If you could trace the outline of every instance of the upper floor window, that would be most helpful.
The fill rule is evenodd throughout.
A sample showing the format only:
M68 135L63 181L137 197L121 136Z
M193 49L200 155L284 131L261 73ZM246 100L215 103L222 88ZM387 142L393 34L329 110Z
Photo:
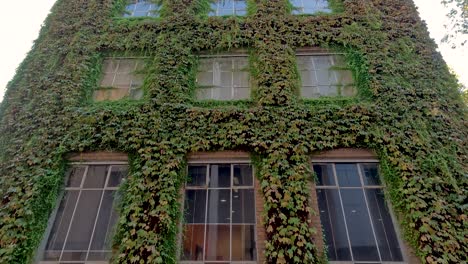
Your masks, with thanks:
M245 0L214 0L211 5L211 11L208 16L226 16L230 15L241 16L247 15L246 14L247 5Z
M295 14L313 14L319 12L323 12L330 13L331 9L329 8L328 1L326 0L290 0L290 2L293 6L293 10L292 13Z
M321 221L326 242L329 261L345 261L349 263L371 262L375 263L404 262L399 242L389 209L384 198L383 187L379 175L378 164L374 162L325 162L321 160L313 164L313 169L317 176L317 197Z
M80 263L85 264L98 263L107 263L111 256L112 236L118 215L113 206L114 198L118 187L122 180L127 174L128 169L125 162L116 162L96 165L92 164L76 164L71 167L66 182L65 192L55 215L53 225L39 263L57 264L62 263Z
M196 91L196 95L197 99L230 100L246 99L250 98L250 80L248 69L248 58L246 54L226 54L228 55L208 56L202 56L200 59L197 76L197 83L199 87Z
M181 263L199 264L212 263L240 263L249 264L257 263L255 196L252 166L247 163L189 163L188 170L189 179L185 187L184 219L181 259Z
M125 9L126 11L124 15L124 17L144 17L146 16L157 17L160 6L154 3L149 0L130 0L127 5Z
M298 69L300 73L302 83L301 94L302 98L315 98L323 96L352 96L356 94L356 90L353 84L352 74L344 61L342 56L338 54L312 53L297 53L297 59Z
M113 100L117 100L125 97L129 97L133 99L141 99L143 95L143 92L141 88L144 78L141 73L144 67L143 59L131 58L110 58L104 60L102 73L102 77L100 83L100 88L94 92L94 101Z

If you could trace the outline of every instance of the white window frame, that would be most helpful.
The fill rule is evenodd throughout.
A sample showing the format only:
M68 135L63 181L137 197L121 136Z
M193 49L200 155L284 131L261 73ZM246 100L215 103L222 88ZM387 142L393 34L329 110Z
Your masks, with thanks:
M234 86L235 80L235 73L237 72L231 71L231 77L230 86L226 87L208 86L200 85L197 80L197 89L210 89L210 98L195 98L198 100L210 100L225 101L248 100L251 98L252 89L251 84L251 76L249 70L249 57L247 53L225 53L227 54L211 55L199 55L200 60L206 59L210 59L241 58L245 58L246 60L247 69L244 71L247 72L248 78L247 82L248 82L246 87L242 86ZM213 88L222 88L230 90L230 98L224 99L215 99L213 93ZM249 96L246 98L241 98L239 99L235 98L235 88L241 88L249 89ZM221 72L216 69L216 63L220 63L215 61L212 65L213 83L215 83L217 79L221 79ZM231 69L234 62L235 64L234 60L231 60ZM238 72L243 72L242 70Z
M204 159L189 160L186 167L188 173L188 166L193 165L204 165L208 166L214 164L231 164L231 185L230 190L234 189L233 180L233 165L245 165L247 164L252 166L252 175L253 179L252 186L239 186L235 189L254 189L254 215L255 221L254 226L256 261L226 261L214 260L206 261L180 260L183 240L184 218L179 225L181 231L178 238L179 242L178 253L179 264L205 264L223 262L227 262L233 264L257 264L259 260L259 253L258 246L259 244L257 232L257 225L256 190L255 168L252 164L250 158L235 158L231 159L227 158L208 158ZM206 235L206 225L207 227L206 219L209 207L206 205L205 220L204 244L203 251L205 251ZM190 187L191 190L228 189L226 188L218 188L198 187ZM232 242L232 217L229 224L231 232L230 233L230 243ZM182 193L182 200L185 201L185 192L187 189L185 184ZM209 170L207 168L206 183L208 187ZM186 203L182 202L182 218L185 210L184 206ZM230 256L232 257L232 245L230 244ZM230 208L232 208L232 198L230 201ZM203 256L205 256L205 252L203 252ZM219 223L215 223L216 226Z
M210 6L212 9L212 11L207 15L212 16L220 16L220 5L223 0L214 0L214 1ZM235 4L236 1L241 1L245 2L245 8L244 12L247 13L247 0L231 0L232 2L232 10L231 14L227 14L226 17L227 15L234 16L244 16L244 14L240 15L236 13L243 10L240 10L236 9Z
M386 186L383 178L380 174L380 163L378 159L367 158L363 159L329 159L311 158L311 167L313 172L313 165L333 164L333 175L335 183L333 186L327 185L315 185L315 189L334 189L338 190L338 194L340 199L341 209L343 213L343 219L345 226L347 240L351 258L354 259L345 214L344 216L344 211L341 193L339 192L340 188L338 180L336 172L336 168L334 164L339 163L345 163L356 164L359 177L361 183L361 187L344 187L344 189L359 189L363 190L368 189L382 189L386 195ZM329 261L330 264L353 264L357 263L362 264L368 263L373 264L377 263L382 264L405 264L409 263L407 251L405 244L403 242L401 235L401 229L398 223L389 200L384 199L388 206L389 212L393 226L402 255L403 261ZM380 185L364 185L364 176L362 175L362 171L359 165L361 163L373 163L378 165L379 169L379 179L381 183ZM381 254L378 245L375 230L366 195L364 193L364 198L367 211L369 215L369 219L379 258L381 258ZM317 193L311 194L317 196Z
M317 83L317 89L319 89L318 77L317 72L317 68L313 59L313 57L326 56L331 58L331 64L330 68L338 66L335 60L334 56L340 56L344 57L345 53L333 52L314 52L302 51L298 50L296 53L296 58L303 57L311 57L313 65L313 70L308 72L313 72L315 79ZM330 70L329 68L328 72L333 75L334 80L336 84L330 84L328 86L337 87L337 93L334 97L342 96L340 97L351 98L356 95L349 96L345 96L338 93L338 87L340 86L339 81L339 76L337 70ZM300 95L301 93L301 98L306 99L316 99L321 97L320 91L319 92L317 97L304 97L301 90L305 87L314 87L312 86L304 86L303 84L302 75L301 77L301 88ZM298 69L300 76L300 69ZM352 71L350 69L345 71ZM351 85L354 87L356 85ZM328 95L323 95L326 96Z
M125 7L125 12L123 17L125 18L144 17L159 17L159 13L161 6L157 4L153 3L148 0L130 0L132 1L128 1L126 6ZM134 15L136 11L137 5L140 3L146 3L150 5L150 7L146 13L146 16L136 16ZM128 10L127 7L132 4L136 5L135 6L132 10Z
M81 261L77 260L69 261L65 261L61 260L57 261L41 260L45 251L52 229L56 219L59 207L65 194L68 190L83 190L83 186L85 179L82 179L80 187L64 187L58 196L58 198L54 209L50 215L45 233L36 254L34 263L41 264L81 263L88 264L109 264L109 261ZM110 174L113 170L109 170L106 176L106 180L103 188L88 188L85 190L103 190L103 193L100 199L96 218L93 225L93 229L86 255L89 255L92 242L96 228L96 226L104 195L104 190L118 191L121 185L114 187L107 187L107 182L108 184ZM100 165L115 166L128 165L128 162L120 161L87 161L83 162L69 162L70 167L75 166L86 166L83 178L86 177L90 165ZM81 191L77 198L77 199L71 219L73 219L81 195ZM65 240L66 241L70 231L71 225L68 228ZM70 176L69 174L64 180L64 184L66 184ZM61 251L61 256L62 256L66 242L65 242ZM121 180L124 181L125 177Z
M321 12L330 13L322 9L320 10L318 10L312 13L307 12L306 14L305 9L304 1L305 2L314 1L316 0L300 0L301 2L300 6L295 6L291 1L290 3L293 7L293 12L291 12L295 15L313 14L315 14L319 12ZM330 12L332 11L330 7L329 2L330 1L326 0L328 8L328 9ZM296 12L298 13L295 13Z

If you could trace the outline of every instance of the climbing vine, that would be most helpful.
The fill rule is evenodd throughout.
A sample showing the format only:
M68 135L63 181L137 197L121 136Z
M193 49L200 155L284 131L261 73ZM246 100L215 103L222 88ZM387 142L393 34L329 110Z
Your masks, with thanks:
M10 83L0 110L0 263L31 263L43 235L62 186L67 153L103 150L127 152L131 158L131 172L122 190L121 215L117 230L114 263L175 263L180 212L179 193L185 179L184 171L187 153L200 151L241 150L254 154L264 205L263 223L267 234L265 256L267 263L318 263L322 260L312 238L313 231L308 222L311 210L307 201L311 194L307 187L311 174L307 158L316 151L343 147L372 149L378 153L388 194L404 230L404 235L423 263L461 263L466 260L468 234L466 208L468 135L466 109L457 91L457 83L447 68L410 1L400 0L330 1L334 12L330 14L290 16L291 7L286 0L248 0L248 17L208 17L209 0L159 0L163 7L158 18L122 18L125 0L58 0L31 51ZM237 48L248 49L250 56L250 71L253 78L251 99L239 102L199 102L194 99L196 65L199 52L218 52ZM300 83L295 63L295 48L312 46L343 51L355 78L358 94L355 98L329 98L303 101L298 94ZM147 56L144 100L93 103L91 99L93 90L97 88L103 54L143 53Z

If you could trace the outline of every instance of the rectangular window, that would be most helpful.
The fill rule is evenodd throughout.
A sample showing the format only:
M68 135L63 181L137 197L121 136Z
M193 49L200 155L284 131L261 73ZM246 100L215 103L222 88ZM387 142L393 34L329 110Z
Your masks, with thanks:
M317 197L321 221L326 242L329 261L349 261L345 263L355 263L366 262L373 263L404 262L399 242L391 216L383 195L383 187L379 179L377 163L336 163L314 163L313 169L317 176Z
M119 185L128 172L128 166L124 164L104 164L94 165L78 164L72 166L68 173L64 195L57 210L51 230L48 237L44 252L40 258L40 263L56 264L61 263L75 263L86 264L107 262L111 256L112 236L118 215L113 206L115 194Z
M297 58L298 69L300 73L302 83L301 94L302 98L317 98L323 96L344 96L348 97L356 95L356 90L353 84L352 74L343 59L343 57L337 54L316 54L298 53Z
M319 12L331 13L331 9L329 8L328 1L326 0L290 0L291 5L292 3L293 9L292 13L295 14L313 14Z
M94 101L117 100L127 97L134 99L141 99L143 96L142 86L144 77L142 73L141 73L144 67L144 61L140 58L108 58L103 61L102 76L100 83L100 88L94 92Z
M160 8L160 6L147 0L130 0L127 5L125 9L126 11L124 15L124 17L158 17L158 12Z
M228 15L242 16L246 15L246 13L247 5L245 0L215 0L211 5L211 11L208 16L230 16Z
M199 87L196 91L196 95L197 99L229 100L250 99L250 79L248 69L248 58L246 54L234 55L204 56L201 56L197 76L197 83Z
M204 263L245 263L257 263L255 202L254 183L252 165L245 163L206 163L204 164L189 164L188 169L188 175L189 179L185 187L185 195L181 263Z

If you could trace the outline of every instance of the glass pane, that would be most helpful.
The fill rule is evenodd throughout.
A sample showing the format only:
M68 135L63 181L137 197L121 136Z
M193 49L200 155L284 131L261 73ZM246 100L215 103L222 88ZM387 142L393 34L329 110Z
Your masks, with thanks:
M315 73L314 71L306 70L304 71L300 71L300 73L303 87L304 86L312 86L317 84L317 82L315 78Z
M317 176L317 183L315 183L319 186L324 186L322 185L328 186L332 186L336 185L334 176L333 171L333 166L330 164L321 164L317 165L313 165L313 169Z
M116 187L120 184L122 180L128 173L128 166L123 165L119 166L114 166L111 166L111 171L109 179L107 185L109 187Z
M381 184L378 172L378 167L376 163L368 163L364 164L360 164L362 171L364 183L364 185L381 185Z
M209 190L208 203L208 223L230 223L230 190L220 190L214 189L216 190Z
M238 100L241 99L249 99L250 97L250 88L235 88L234 91L234 95L232 99Z
M352 164L342 163L340 164L335 164L336 173L338 180L339 186L344 187L357 187L361 186L361 184L359 176L357 169L357 164Z
M192 165L191 164L188 168L188 180L186 185L189 186L206 186L207 170L207 166L205 165L198 166Z
M74 166L70 168L68 172L68 180L66 186L67 187L80 187L86 168L87 167L81 166Z
M206 207L206 190L186 190L185 195L185 221L188 223L205 223Z
M56 215L53 227L49 236L47 245L46 246L46 250L62 250L65 239L69 226L76 203L78 197L79 191L67 191L61 202Z
M256 251L255 232L254 225L232 225L232 261L256 261Z
M76 210L72 221L71 226L70 232L66 242L65 250L75 250L77 251L82 250L87 251L90 243L91 238L99 204L101 198L102 192L101 190L88 190L86 191L82 191L80 196Z
M64 250L63 255L62 253L61 261L83 261L86 259L87 251L85 250L78 250L70 251ZM82 264L84 262L71 262L74 264Z
M355 261L379 261L379 257L370 221L369 216L364 198L364 194L362 189L341 189L340 192L342 197L345 216L349 234L353 255Z
M210 172L209 187L230 187L231 185L231 173L230 171L231 167L228 163L228 165L219 164L221 165L211 165L210 168Z
M230 261L230 225L207 225L205 251L205 260Z
M184 225L183 242L183 248L182 253L181 260L203 260L203 245L204 239L205 225Z
M111 240L113 228L115 223L117 219L117 215L112 205L114 199L115 191L105 191L100 209L98 218L93 239L91 246L91 250L110 250L112 241Z
M344 218L341 206L339 195L337 189L317 189L317 197L323 231L327 248L328 258L332 261L350 261L351 257L348 240L348 238L344 222Z
M119 64L117 70L118 73L131 73L135 71L136 67L136 60L130 59L121 59L117 61L119 61Z
M250 223L255 224L255 210L254 189L232 189L232 223Z
M381 255L382 261L403 261L402 255L398 240L391 217L387 206L384 199L383 189L365 189L366 195L368 201L377 240L379 246L379 250Z
M198 85L203 86L213 86L214 84L213 77L213 73L211 72L198 72L196 82L197 80Z
M253 186L253 181L252 166L250 165L234 165L233 185L236 186Z
M88 171L86 177L83 187L84 188L103 188L105 183L107 174L109 167L110 166L102 165L94 165L88 167Z
M302 86L301 89L301 96L304 98L315 98L319 97L318 91L316 86Z

